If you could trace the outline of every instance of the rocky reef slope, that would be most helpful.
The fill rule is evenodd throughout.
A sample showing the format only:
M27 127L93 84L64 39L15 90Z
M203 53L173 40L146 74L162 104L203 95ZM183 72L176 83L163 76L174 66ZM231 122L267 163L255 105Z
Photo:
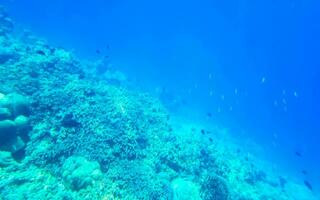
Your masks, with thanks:
M128 87L123 79L112 76L102 76L96 74L97 64L82 61L66 50L48 45L45 41L34 36L26 31L13 34L14 24L2 7L0 13L0 199L6 200L29 199L98 199L106 200L121 199L136 199L159 200L163 199L184 200L190 199L217 200L253 200L264 199L285 200L289 199L308 200L314 199L311 192L299 185L264 171L255 166L252 161L224 143L220 142L214 131L209 135L195 125L181 123L178 127L173 125L170 114L157 99L147 94Z

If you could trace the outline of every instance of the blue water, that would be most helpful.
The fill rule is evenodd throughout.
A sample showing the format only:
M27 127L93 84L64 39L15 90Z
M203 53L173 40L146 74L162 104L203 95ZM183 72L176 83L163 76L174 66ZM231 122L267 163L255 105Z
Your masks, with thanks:
M237 1L233 0L219 1L200 0L178 1L163 0L159 1L136 0L108 1L99 0L85 1L67 1L63 0L49 1L32 0L24 1L1 0L0 4L6 4L10 13L15 20L55 45L71 49L80 56L91 59L98 59L106 54L110 57L112 65L128 74L128 76L150 91L166 91L166 95L181 100L178 110L196 110L203 119L207 119L210 112L212 122L227 128L236 137L253 139L268 152L268 159L286 168L291 173L302 179L306 178L320 189L320 149L319 145L320 141L320 69L320 3L314 0L300 1L294 0L272 1ZM308 170L308 177L303 177L300 170ZM294 152L299 152L302 156L296 156ZM98 49L102 54L97 54Z

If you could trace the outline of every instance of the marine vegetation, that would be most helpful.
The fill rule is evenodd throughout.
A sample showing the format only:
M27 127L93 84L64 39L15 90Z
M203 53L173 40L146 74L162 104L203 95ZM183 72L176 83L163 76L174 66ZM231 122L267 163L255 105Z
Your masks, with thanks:
M13 33L14 24L5 11L1 7L0 20L0 199L7 200L30 199L66 199L136 200L232 200L260 200L264 199L289 200L315 199L312 193L303 184L297 183L288 178L279 176L270 171L259 168L253 158L249 159L244 155L239 154L232 145L228 145L220 137L217 130L211 130L212 134L209 138L202 134L203 127L195 123L182 123L174 118L158 99L131 86L122 76L117 80L118 71L106 71L104 75L97 73L99 63L82 60L65 49L54 47L44 40L33 35L28 31Z

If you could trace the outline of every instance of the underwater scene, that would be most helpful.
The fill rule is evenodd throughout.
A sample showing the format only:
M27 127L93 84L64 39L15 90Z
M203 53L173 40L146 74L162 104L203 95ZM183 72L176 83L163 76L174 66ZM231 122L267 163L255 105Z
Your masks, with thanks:
M0 0L0 200L320 200L320 2L313 0L252 1L244 0L163 0L159 1L135 0L54 0Z

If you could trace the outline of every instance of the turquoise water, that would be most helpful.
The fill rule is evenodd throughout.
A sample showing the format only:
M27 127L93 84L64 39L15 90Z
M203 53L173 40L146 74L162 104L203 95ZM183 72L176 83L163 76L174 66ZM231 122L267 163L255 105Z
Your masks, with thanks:
M3 163L12 155L14 164L1 164L2 181L0 185L0 193L3 199L21 198L30 199L62 199L63 192L70 198L107 199L226 199L218 195L228 193L228 199L318 199L320 186L319 157L319 69L319 4L314 1L301 2L292 0L279 2L217 1L103 1L81 2L65 1L0 1L5 5L14 26L14 30L2 14L1 63L1 92L3 99L1 123L6 120L1 133ZM40 178L33 186L30 182L34 177L26 173L29 169L46 177L46 188L61 185L60 189L43 189ZM219 192L207 193L209 185L225 182ZM126 165L132 167L136 173L122 179L119 174L127 171ZM8 181L12 177L26 177L22 184ZM30 194L25 197L12 195L14 190ZM146 190L141 191L132 186L140 184ZM132 183L132 177L141 177L140 182ZM16 111L16 106L20 106L29 111ZM209 159L215 159L215 166ZM43 191L35 196L37 190Z

